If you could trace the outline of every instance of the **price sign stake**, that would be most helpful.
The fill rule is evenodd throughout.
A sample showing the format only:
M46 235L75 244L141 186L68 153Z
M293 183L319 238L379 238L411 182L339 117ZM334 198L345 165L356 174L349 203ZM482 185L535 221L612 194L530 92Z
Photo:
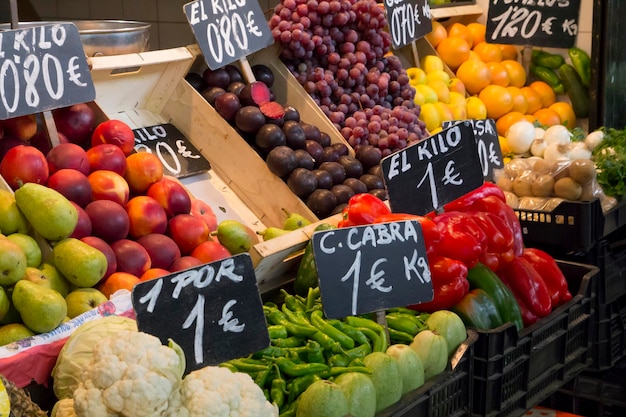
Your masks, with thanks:
M73 23L60 23L56 24L27 26L0 32L0 120L48 111L58 108L95 100L95 90L78 30Z
M209 162L191 142L173 125L168 123L168 124L157 125L135 129L133 130L135 137L135 144L134 149L138 152L148 152L156 154L160 159L167 174L178 178L182 178L206 171L211 168Z
M389 30L392 37L392 41L393 47L397 49L409 44L431 32L432 28L431 14L428 0L384 0L384 6L388 20Z
M483 175L473 129L469 122L464 121L407 147L384 158L381 162L392 211L422 215L441 208L447 203L483 185Z
M312 237L313 249L319 280L320 291L325 315L330 318L340 318L433 300L433 290L421 225L417 220L402 221L336 229L315 232Z
M132 291L132 301L135 311L139 330L156 336L165 344L170 338L181 346L187 359L187 373L200 368L243 356L269 346L270 341L261 301L251 260L248 254L244 253L212 263L202 265L137 284Z
M493 181L494 177L494 170L505 168L504 167L503 157L498 137L495 121L494 119L470 119L466 121L471 124L473 129L475 138L477 145L477 149L482 169L484 180L489 181ZM458 121L444 121L441 128L446 129Z
M272 44L274 40L270 29L258 1L252 0L196 0L184 5L184 11L192 30L209 68L215 70Z
M490 0L486 25L486 42L521 45L529 45L559 48L568 48L574 45L579 28L578 20L580 11L580 0Z

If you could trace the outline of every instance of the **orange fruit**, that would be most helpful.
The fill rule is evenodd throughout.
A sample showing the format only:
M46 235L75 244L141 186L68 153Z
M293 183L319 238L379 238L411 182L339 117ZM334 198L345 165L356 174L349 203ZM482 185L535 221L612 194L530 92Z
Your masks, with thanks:
M535 116L531 114L525 114L524 117L525 120L529 121L529 122L534 124L537 120Z
M517 47L513 45L503 44L498 44L498 45L502 52L502 59L505 60L517 60L518 55L518 51Z
M476 96L471 96L466 99L466 110L467 118L472 119L485 119L487 116L487 110L485 104Z
M443 39L447 38L447 31L445 27L439 22L433 19L432 24L432 31L424 36L431 44L435 49Z
M545 126L549 126L561 124L561 119L559 115L555 110L548 108L542 108L538 110L532 115L536 118L537 122Z
M506 133L511 125L516 122L524 119L524 114L516 111L512 111L505 114L498 118L496 122L496 129L499 135L506 136Z
M468 44L471 48L473 44L473 37L472 32L468 29L466 25L458 22L455 22L447 28L447 33L448 37L460 37L464 39Z
M480 42L482 43L475 44L472 50L479 56L482 61L487 62L498 62L502 60L502 56L501 51L497 46L497 45L484 42Z
M478 54L475 51L471 50L470 49L470 53L468 59L482 60Z
M538 110L542 107L541 95L535 90L528 86L523 87L519 89L525 97L527 102L528 106L526 113L528 114L532 114Z
M518 62L514 60L507 59L500 61L507 71L509 75L510 85L521 88L525 85L526 81L526 72L523 66Z
M543 81L538 80L530 83L529 87L533 89L539 93L541 97L542 107L545 108L549 107L552 104L556 102L556 94L550 85Z
M508 73L505 67L499 62L487 62L487 66L491 74L491 83L505 87L509 85L510 81Z
M448 37L440 42L436 49L438 54L447 65L454 70L469 58L470 52L470 46L463 38L454 36L456 37Z
M479 60L471 60L471 59L462 63L458 68L456 72L456 78L460 79L465 86L466 91L470 94L478 94L480 91L491 83L491 73L486 63Z
M485 42L486 25L476 22L472 22L467 24L467 28L471 34L473 39L473 44L474 46L482 42Z
M478 96L485 105L487 110L487 117L497 119L503 115L511 111L513 107L513 98L509 91L505 87L493 84L491 84L481 90Z
M527 113L528 107L528 103L526 98L522 92L520 88L513 86L509 86L507 89L513 97L513 111L519 112L523 114Z
M571 104L566 102L558 101L547 107L553 110L560 116L561 124L565 126L569 129L573 129L576 125L576 116Z

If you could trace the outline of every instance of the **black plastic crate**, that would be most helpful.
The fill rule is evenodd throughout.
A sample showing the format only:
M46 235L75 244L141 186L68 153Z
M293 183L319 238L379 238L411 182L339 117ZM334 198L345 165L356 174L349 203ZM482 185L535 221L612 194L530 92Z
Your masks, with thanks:
M521 225L525 243L529 246L553 249L559 253L564 253L578 251L589 251L604 237L626 224L626 203L622 203L604 214L600 202L597 200L583 202L573 201L564 201L551 211L530 210L522 209L514 209Z
M554 310L551 314L519 332L511 322L493 330L478 332L478 340L474 348L474 372L473 383L474 399L472 405L473 416L500 416L513 417L520 416L555 392L564 384L589 366L591 362L590 349L590 338L592 310L593 281L600 270L595 266L565 261L557 261L568 281L569 287L574 294L573 299Z
M608 304L598 305L594 313L592 320L592 344L591 348L593 361L590 367L591 370L601 371L612 367L620 360L626 356L626 294Z

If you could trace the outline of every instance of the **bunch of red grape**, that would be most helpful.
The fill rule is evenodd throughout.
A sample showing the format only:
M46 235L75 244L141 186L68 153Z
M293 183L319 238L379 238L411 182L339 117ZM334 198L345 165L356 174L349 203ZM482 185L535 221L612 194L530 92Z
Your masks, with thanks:
M390 34L382 29L387 25L384 9L379 6L375 0L283 0L275 8L269 23L276 41L282 46L281 58L300 83L353 147L370 144L380 149L382 157L428 135L424 123L418 119L420 108L412 102L416 91L409 83L409 79L398 58L388 54L391 44Z

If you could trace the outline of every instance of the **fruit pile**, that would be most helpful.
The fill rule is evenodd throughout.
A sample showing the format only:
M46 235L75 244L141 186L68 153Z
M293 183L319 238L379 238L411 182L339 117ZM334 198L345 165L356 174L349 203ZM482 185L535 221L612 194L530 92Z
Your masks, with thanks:
M324 218L341 210L353 195L367 192L386 198L379 162L381 155L377 148L370 146L361 147L355 156L350 155L348 146L340 142L331 144L331 137L316 126L301 120L299 111L294 106L284 106L274 101L271 89L274 81L274 73L266 66L258 64L251 67L257 80L247 84L237 66L229 65L215 70L205 69L202 74L190 73L186 78L199 91L224 119L233 125L244 139L264 158L270 171L285 181L293 193L302 199L318 218Z
M0 175L13 190L0 190L0 245L2 249L0 283L0 320L2 331L23 337L30 332L41 333L54 329L67 317L71 318L105 301L112 293L121 288L130 289L138 282L227 257L247 250L260 239L249 227L236 220L222 220L219 224L210 204L193 197L180 182L163 174L163 166L158 157L150 152L134 152L134 134L129 126L117 119L96 123L91 119L92 126L81 135L73 136L64 133L65 125L58 123L60 134L72 139L55 146L45 154L27 142L9 148L0 163ZM78 112L85 114L82 110L63 109L69 114ZM85 150L80 144L90 146Z
M461 102L455 95L450 96L450 90L459 91L463 86L468 96L466 103L466 115L479 118L495 118L498 134L504 135L512 123L524 119L547 127L556 124L562 124L572 128L576 126L576 117L587 117L584 113L575 114L573 103L581 102L571 97L561 100L559 95L567 92L564 88L556 91L545 79L537 77L536 72L528 75L519 61L519 55L515 46L489 43L485 41L485 24L471 23L466 25L456 22L447 27L435 21L431 32L425 37L436 50L437 56L453 72L449 79L443 78L444 82L448 80L448 86L438 85L434 89L426 76L415 69L409 69L415 84L424 84L430 88L420 87L416 96L417 103L423 106L422 117L431 131L446 120L456 119L455 114L462 115ZM429 59L436 64L437 60L424 56L421 60L422 71L431 72L433 65L427 65ZM440 65L434 65L434 69L441 71ZM433 74L431 78L442 78ZM569 74L569 67L563 70Z
M391 38L389 33L383 30L387 24L384 10L375 0L283 0L274 9L274 13L269 22L275 41L281 45L281 59L301 84L356 151L363 145L373 145L385 156L411 143L427 136L424 123L419 120L419 106L415 105L413 99L415 91L409 84L409 79L398 58L390 54Z

